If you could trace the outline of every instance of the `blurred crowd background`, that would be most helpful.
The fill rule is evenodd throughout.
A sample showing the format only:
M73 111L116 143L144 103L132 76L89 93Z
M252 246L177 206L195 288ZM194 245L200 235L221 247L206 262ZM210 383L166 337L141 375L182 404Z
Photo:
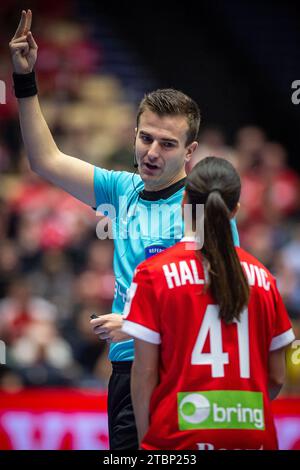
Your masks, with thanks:
M117 27L114 31L111 22L96 18L93 9L78 1L64 1L54 5L50 2L19 2L8 0L1 7L0 75L7 84L7 103L0 106L0 337L7 345L7 365L0 368L0 390L15 390L30 386L106 387L110 373L106 343L100 341L91 331L89 323L90 313L110 312L114 289L114 278L112 268L113 244L111 240L98 240L96 233L97 218L94 210L77 201L72 197L42 180L29 170L21 140L16 103L12 90L8 43L15 29L21 8L33 8L33 32L39 46L37 71L39 91L43 111L56 142L62 151L108 169L133 171L132 158L136 107L144 92L161 86L159 79L121 37ZM278 286L293 323L296 335L300 339L300 177L291 160L287 146L258 123L243 123L227 134L227 128L206 121L204 112L199 149L188 166L187 171L204 156L213 155L229 159L238 170L242 180L241 208L237 220L241 245L264 263L277 278ZM288 378L283 394L300 395L300 368L288 360Z

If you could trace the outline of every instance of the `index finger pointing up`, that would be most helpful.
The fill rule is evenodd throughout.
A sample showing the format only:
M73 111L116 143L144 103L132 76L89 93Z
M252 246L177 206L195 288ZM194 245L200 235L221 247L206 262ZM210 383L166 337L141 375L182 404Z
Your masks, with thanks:
M32 14L31 10L28 10L27 12L24 10L22 10L21 18L17 29L13 38L14 39L16 39L22 36L27 34L31 27L32 18Z
M26 12L23 10L21 14L21 18L17 29L13 38L14 39L15 39L24 35L24 31L26 23Z

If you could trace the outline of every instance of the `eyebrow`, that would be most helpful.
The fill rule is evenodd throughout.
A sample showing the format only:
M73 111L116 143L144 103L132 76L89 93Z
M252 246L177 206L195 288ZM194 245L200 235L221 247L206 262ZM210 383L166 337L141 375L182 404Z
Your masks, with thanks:
M165 142L169 142L177 144L180 142L176 139L170 138L162 138L158 140ZM151 137L153 136L149 133L145 131L141 130L140 129L139 134L146 136Z

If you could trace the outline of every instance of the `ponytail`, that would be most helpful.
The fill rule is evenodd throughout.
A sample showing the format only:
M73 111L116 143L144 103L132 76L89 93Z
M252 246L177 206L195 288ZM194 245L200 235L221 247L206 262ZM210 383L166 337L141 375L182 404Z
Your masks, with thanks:
M209 280L209 286L212 294L220 309L220 316L226 323L230 323L235 319L239 320L243 308L248 304L249 296L249 286L234 245L230 221L231 213L235 208L238 202L240 194L240 179L236 171L229 162L221 158L207 157L196 165L188 176L186 186L189 202L193 204L205 204L204 219L204 242L202 253L208 262Z

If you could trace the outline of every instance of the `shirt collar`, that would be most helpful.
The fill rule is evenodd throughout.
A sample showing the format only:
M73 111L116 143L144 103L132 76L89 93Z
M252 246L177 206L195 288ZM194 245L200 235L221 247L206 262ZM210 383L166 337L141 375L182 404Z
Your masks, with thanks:
M174 194L185 185L186 176L184 178L169 186L168 187L158 191L148 191L144 189L138 194L140 194L140 198L144 200L155 201L161 199L166 199L173 195Z

